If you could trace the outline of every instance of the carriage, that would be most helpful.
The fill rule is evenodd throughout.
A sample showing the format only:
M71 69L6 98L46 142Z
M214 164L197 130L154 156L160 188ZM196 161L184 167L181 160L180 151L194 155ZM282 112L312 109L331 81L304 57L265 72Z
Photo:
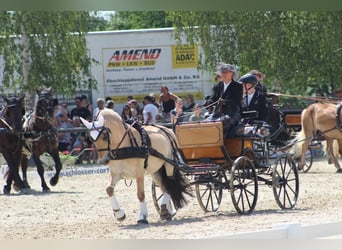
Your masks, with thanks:
M229 191L234 207L239 214L251 214L257 204L259 185L265 185L272 187L275 200L279 207L283 209L290 209L294 207L298 198L299 188L299 184L298 171L295 162L290 154L280 151L275 154L270 151L270 142L274 134L268 133L269 129L264 123L256 122L251 125L240 125L234 137L226 139L223 138L223 128L221 122L198 122L194 123L183 123L176 126L175 130L179 145L180 154L183 161L179 163L179 167L189 179L191 184L195 187L197 201L204 212L217 212L222 200L223 189ZM163 196L157 192L156 184L152 183L152 194L156 210L160 211L159 201ZM172 204L168 205L172 208Z

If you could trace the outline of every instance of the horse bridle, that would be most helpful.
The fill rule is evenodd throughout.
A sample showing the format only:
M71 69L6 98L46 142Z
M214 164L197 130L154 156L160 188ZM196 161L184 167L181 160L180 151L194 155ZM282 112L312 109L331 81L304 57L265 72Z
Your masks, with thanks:
M42 93L38 95L38 102L42 101L46 101L47 102L46 109L47 110L43 110L37 103L37 108L36 113L34 116L34 117L42 120L46 120L50 122L51 118L48 112L49 108L52 109L52 113L53 111L53 105L51 104L52 100L52 96L51 93ZM42 114L40 115L38 115L39 111L42 111Z

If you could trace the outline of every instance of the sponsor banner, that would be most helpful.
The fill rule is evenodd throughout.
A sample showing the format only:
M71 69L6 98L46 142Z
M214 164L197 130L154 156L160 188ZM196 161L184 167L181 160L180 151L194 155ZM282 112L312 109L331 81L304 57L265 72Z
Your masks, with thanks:
M197 68L198 62L198 46L182 45L180 46L174 45L168 46L143 47L125 48L116 48L102 49L104 73L104 88L105 96L111 96L116 102L127 102L127 95L132 95L137 99L142 98L152 92L159 94L161 85L166 85L172 93L182 96L191 93L199 99L203 98L202 76Z
M110 169L106 166L92 166L90 167L75 167L67 169L63 169L60 173L60 177L70 177L82 175L101 174L108 174ZM32 179L35 178L39 178L39 176L37 172L34 167L34 169L27 172L28 178ZM0 169L0 178L3 179L5 174L8 169L8 165L2 165ZM44 173L46 178L51 178L55 173L55 171L45 171Z

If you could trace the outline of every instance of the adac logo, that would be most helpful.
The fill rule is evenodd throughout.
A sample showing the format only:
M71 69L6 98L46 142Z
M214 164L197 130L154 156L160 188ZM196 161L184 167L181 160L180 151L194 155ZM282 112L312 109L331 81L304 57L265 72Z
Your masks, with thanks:
M152 48L150 49L134 49L126 50L128 49L119 50L115 50L111 57L110 56L109 61L107 65L108 68L121 67L125 67L148 66L154 66L159 58L162 51L162 49L160 48Z

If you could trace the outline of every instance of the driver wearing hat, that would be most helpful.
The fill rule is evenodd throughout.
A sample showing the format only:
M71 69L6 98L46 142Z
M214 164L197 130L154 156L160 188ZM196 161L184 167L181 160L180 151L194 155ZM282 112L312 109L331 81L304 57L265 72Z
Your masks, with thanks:
M232 127L236 126L239 122L241 118L241 103L243 91L241 84L235 81L237 74L235 67L233 65L222 63L219 68L219 73L221 73L221 81L215 84L212 90L212 95L208 101L208 105L215 103L215 109L214 113L209 116L206 120L221 120L223 124L224 134L225 139L230 136L230 132Z

